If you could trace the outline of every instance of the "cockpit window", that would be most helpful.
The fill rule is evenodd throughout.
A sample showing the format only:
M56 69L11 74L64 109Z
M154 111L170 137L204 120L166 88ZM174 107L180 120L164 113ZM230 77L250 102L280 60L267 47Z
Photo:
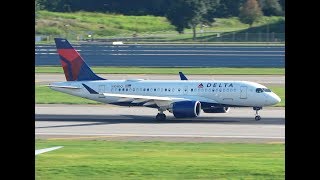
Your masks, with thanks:
M256 91L258 93L262 93L263 92L262 88L257 88Z
M271 92L271 90L266 88L262 88L264 92Z
M267 92L271 92L271 90L266 88L257 88L256 91L258 93Z

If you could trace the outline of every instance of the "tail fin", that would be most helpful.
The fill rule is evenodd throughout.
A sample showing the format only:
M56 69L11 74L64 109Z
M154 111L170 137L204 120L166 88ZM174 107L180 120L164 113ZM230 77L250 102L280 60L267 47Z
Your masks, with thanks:
M65 75L67 81L84 81L88 80L92 81L97 80L106 80L96 75L85 62L78 52L76 51L66 39L58 38L54 38L55 42L60 59Z

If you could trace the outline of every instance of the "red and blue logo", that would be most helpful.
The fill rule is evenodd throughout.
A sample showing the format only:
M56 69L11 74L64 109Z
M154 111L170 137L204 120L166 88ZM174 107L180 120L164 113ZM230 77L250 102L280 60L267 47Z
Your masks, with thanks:
M203 88L204 87L202 83L198 85L198 88Z
M58 53L60 57L61 62L67 81L75 81L96 80L104 80L104 79L96 75L84 61L82 57L80 55L71 45L66 39L59 38L55 38L55 41Z

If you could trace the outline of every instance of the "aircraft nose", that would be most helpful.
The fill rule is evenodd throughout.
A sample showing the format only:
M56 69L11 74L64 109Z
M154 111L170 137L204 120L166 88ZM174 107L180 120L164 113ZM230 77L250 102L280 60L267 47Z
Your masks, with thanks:
M270 100L272 104L276 104L281 102L281 98L277 95L273 93L270 98Z

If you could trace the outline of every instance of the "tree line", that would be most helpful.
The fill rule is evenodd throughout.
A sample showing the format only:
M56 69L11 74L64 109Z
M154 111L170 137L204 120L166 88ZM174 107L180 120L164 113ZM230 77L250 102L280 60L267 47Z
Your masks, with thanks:
M127 15L144 15L165 16L176 29L179 33L183 33L185 28L192 28L194 39L196 36L196 27L200 25L205 25L214 22L214 18L229 17L235 16L240 18L241 21L250 25L251 26L261 15L270 16L280 16L284 14L284 8L285 0L89 0L36 0L36 10L45 10L57 12L70 12L83 11L109 13L117 13Z

